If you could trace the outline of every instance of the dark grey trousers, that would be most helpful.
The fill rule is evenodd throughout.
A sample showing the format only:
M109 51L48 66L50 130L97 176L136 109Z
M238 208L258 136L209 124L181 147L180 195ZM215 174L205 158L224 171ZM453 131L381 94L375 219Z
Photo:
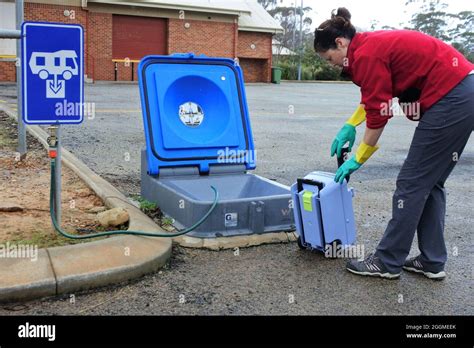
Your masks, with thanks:
M390 272L399 273L409 253L415 232L417 231L419 249L421 253L421 262L432 272L438 272L444 270L447 254L444 238L445 209L446 203L444 184L459 159L464 148L474 128L474 75L469 75L445 96L424 113L415 131L408 155L397 178L396 189L393 198L392 218L389 222L382 239L376 249L375 255L384 263Z

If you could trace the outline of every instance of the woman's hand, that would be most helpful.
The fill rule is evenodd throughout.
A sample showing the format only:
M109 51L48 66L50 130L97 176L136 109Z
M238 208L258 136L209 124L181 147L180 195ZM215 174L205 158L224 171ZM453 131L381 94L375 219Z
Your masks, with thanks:
M331 149L331 156L335 156L333 155L337 153L337 157L340 158L342 149L345 144L349 142L348 152L350 152L355 141L356 135L356 128L352 125L346 123L340 130L336 136L332 144Z
M374 129L366 128L363 142L359 146L355 155L349 160L343 163L338 169L335 176L334 181L342 184L345 178L360 168L363 163L375 152L379 147L375 144L377 144L378 140L382 133L384 128L383 127L378 129Z
M338 169L335 176L334 181L340 183L341 185L346 177L347 177L355 171L360 168L361 164L359 163L355 160L355 156L353 156L353 157L342 164Z

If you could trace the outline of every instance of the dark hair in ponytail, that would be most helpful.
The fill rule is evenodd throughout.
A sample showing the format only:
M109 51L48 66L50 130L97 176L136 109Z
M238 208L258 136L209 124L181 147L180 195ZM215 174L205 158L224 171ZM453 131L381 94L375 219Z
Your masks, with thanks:
M332 11L331 19L325 21L315 30L314 49L318 52L324 52L331 48L333 49L337 48L335 41L336 37L343 37L348 39L352 39L357 31L350 21L351 16L350 12L346 8L342 7L337 9L337 12Z

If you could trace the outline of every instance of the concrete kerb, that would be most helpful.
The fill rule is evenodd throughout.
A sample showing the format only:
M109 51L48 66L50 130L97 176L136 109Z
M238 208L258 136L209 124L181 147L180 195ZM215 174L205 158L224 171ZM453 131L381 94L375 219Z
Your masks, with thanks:
M173 238L178 244L184 247L195 248L201 248L218 251L219 250L239 248L256 246L265 244L286 243L297 241L297 236L295 232L276 232L274 233L269 233L250 235L228 237L206 238L200 238L187 236L185 235Z
M163 238L128 236L119 236L113 238L81 244L47 249L44 256L50 260L44 264L51 269L39 272L47 275L44 281L33 277L28 285L18 285L13 282L15 277L11 274L3 276L2 272L6 269L1 265L4 260L0 260L0 296L0 301L24 299L53 295L107 285L139 277L147 273L155 271L164 265L171 255L171 238ZM121 207L127 210L130 216L129 229L155 233L168 233L156 224L131 203L127 203L127 198L118 190L94 172L67 150L62 149L62 162L77 174L104 202L110 208ZM257 235L211 238L199 238L183 235L172 239L181 246L191 248L202 248L212 250L232 249L239 247L248 247L274 243L286 243L296 241L297 237L295 232L276 232ZM47 148L47 133L38 126L27 126L27 130ZM6 112L11 118L17 119L16 112L5 105L0 104L0 110ZM148 254L139 254L140 249ZM8 268L12 270L20 265Z

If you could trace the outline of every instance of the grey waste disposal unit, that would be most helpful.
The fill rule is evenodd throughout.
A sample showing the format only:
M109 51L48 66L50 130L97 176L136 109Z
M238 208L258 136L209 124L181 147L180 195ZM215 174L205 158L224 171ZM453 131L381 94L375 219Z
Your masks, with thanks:
M190 227L208 211L213 203L214 195L211 185L219 191L219 200L215 209L202 225L188 234L203 238L267 233L294 230L293 209L289 187L247 172L256 168L256 158L241 68L233 60L225 58L214 58L187 53L168 56L148 56L142 59L139 65L139 80L146 146L142 151L141 184L141 196L150 201L156 202L163 212L175 220L174 225L180 229Z

